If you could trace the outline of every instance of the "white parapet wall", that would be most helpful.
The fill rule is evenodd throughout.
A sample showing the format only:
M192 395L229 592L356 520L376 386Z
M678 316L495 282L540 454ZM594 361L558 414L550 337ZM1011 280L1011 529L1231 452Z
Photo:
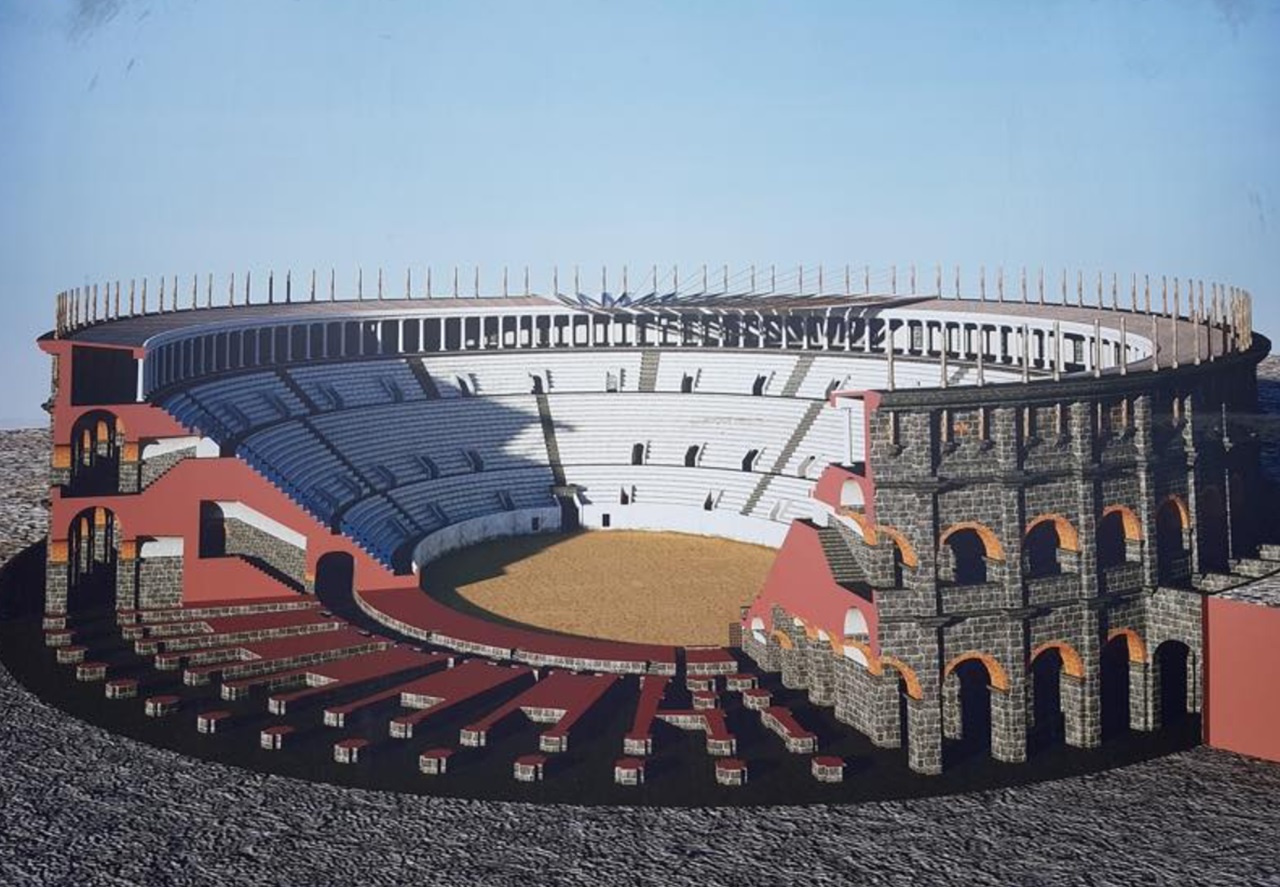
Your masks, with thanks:
M697 535L718 537L780 549L789 528L789 524L765 519L745 516L735 511L714 509L709 511L697 508L675 505L633 503L625 505L617 504L581 504L580 519L582 526L591 529L617 529L676 532Z
M412 561L415 572L435 560L452 551L493 539L542 533L558 532L561 527L561 513L558 507L520 509L485 515L447 526L429 535L420 541L413 550Z
M194 436L160 438L147 442L142 449L141 457L146 460L170 453L194 449L196 458L217 458L220 454L220 449L217 443L206 437Z

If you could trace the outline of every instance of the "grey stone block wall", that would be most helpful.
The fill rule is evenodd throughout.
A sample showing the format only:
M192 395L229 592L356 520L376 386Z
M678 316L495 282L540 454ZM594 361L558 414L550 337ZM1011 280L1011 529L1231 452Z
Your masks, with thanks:
M921 695L907 703L907 737L899 736L898 670L834 656L835 715L882 745L907 744L913 769L938 772L943 738L957 737L963 719L957 681L943 673L954 657L977 652L998 662L1008 684L991 690L992 755L1003 761L1024 761L1034 705L1031 654L1052 648L1061 656L1058 690L1068 745L1091 748L1101 742L1101 657L1112 632L1135 632L1145 647L1145 661L1130 663L1130 723L1144 731L1160 726L1160 667L1160 645L1171 642L1187 645L1188 711L1199 711L1203 695L1202 594L1189 588L1157 586L1160 574L1185 583L1200 567L1200 551L1215 528L1192 525L1183 532L1184 555L1158 563L1156 511L1167 496L1177 495L1199 516L1203 489L1224 482L1231 458L1212 419L1226 397L1229 410L1244 407L1231 385L1189 384L1169 373L1117 393L1113 380L1099 380L1091 391L1056 401L1047 388L1022 389L1028 400L977 405L970 390L953 406L898 405L891 394L868 419L877 523L903 534L919 561L917 569L904 568L901 587L893 587L892 544L883 532L874 546L845 534L875 589L881 655L913 670ZM952 552L939 538L950 526L978 521L992 531L1004 555L987 557L987 582L977 585L956 585ZM1056 573L1029 577L1023 539L1029 522L1042 515L1060 516L1073 526L1078 546L1060 537ZM1127 508L1137 519L1137 537L1123 539L1124 562L1102 566L1096 541L1105 508ZM813 649L804 666L780 650L784 683L809 685L814 701L827 698L826 676ZM789 613L774 612L774 625L791 635Z
M182 604L182 591L183 556L167 556L165 557L150 557L136 561L137 591L138 606L145 609L150 608L176 607Z
M131 486L126 489L124 475L127 463L121 463L122 480L121 489L145 490L160 477L182 461L195 457L196 451L195 446L164 453L160 455L144 459L132 464L133 475L130 479Z
M298 588L305 587L306 551L236 518L224 518L223 523L225 534L225 553L259 560L295 582Z

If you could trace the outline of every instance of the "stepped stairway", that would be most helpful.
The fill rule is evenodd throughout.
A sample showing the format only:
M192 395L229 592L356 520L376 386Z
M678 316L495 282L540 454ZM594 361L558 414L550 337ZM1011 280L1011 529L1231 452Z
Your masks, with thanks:
M840 528L829 525L818 530L818 535L831 573L836 582L847 589L863 596L868 596L869 582L848 541Z
M781 392L781 397L794 398L807 377L809 371L815 359L815 355L811 353L805 353L798 358Z
M420 360L410 359L406 361L409 368L428 399L439 399L441 395L434 381Z
M566 486L566 479L559 451L554 422L549 405L549 401L545 393L537 393L536 397L537 407L545 444L555 485L561 487Z
M825 404L819 400L811 403L779 454L769 472L760 479L741 510L741 514L750 515L767 491L774 475L781 473L812 426Z
M310 414L320 412L320 408L297 382L288 373L284 368L277 368L275 372L278 379L307 409Z
M660 351L650 349L642 352L639 380L639 392L655 392L660 358Z

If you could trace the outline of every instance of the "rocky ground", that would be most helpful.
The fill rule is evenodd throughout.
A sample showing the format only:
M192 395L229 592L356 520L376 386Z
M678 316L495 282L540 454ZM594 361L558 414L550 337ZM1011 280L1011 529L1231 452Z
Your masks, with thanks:
M73 719L43 704L0 670L0 884L401 884L649 883L701 885L800 882L811 884L1280 884L1280 766L1203 748L1089 776L967 795L834 807L679 809L541 807L368 792L244 771L160 750ZM0 561L43 534L45 431L0 432L0 484L8 493L0 502ZM1280 401L1280 381L1262 395ZM1280 380L1280 361L1266 370Z

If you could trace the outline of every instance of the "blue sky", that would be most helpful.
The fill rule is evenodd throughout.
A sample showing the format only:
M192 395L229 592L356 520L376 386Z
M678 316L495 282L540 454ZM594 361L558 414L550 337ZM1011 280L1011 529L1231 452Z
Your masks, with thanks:
M0 0L0 374L0 421L41 422L48 366L31 342L52 323L52 293L85 282L165 275L337 267L340 280L382 265L399 282L406 266L480 266L495 284L503 265L532 265L535 284L547 282L551 265L613 268L709 264L860 265L1028 266L1179 275L1234 282L1255 292L1257 326L1270 335L1280 329L1280 2L1069 2L803 3L199 2L191 0Z

